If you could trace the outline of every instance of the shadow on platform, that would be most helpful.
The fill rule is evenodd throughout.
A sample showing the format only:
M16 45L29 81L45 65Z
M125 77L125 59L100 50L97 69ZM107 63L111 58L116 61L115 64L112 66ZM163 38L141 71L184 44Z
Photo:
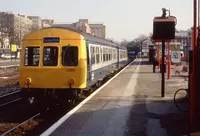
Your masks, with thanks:
M182 113L177 110L172 100L154 100L150 102L145 99L149 98L147 96L135 95L135 100L133 106L122 106L118 108L114 108L108 107L109 103L113 103L112 106L113 107L113 104L119 102L119 99L105 99L107 98L96 100L91 100L88 102L86 107L88 107L87 111L81 110L75 113L58 128L51 134L54 135L65 136L66 134L70 136L73 135L108 135L121 134L121 127L123 127L124 117L123 112L130 111L129 117L127 119L126 126L124 129L124 136L160 136L164 135L173 136L178 136L187 135L189 131L188 120L189 115L186 113ZM129 103L130 101L125 98L122 100L120 100L120 103ZM105 103L101 110L99 110L95 107L98 107L103 103ZM6 120L0 120L2 122L6 122ZM171 105L166 107L166 104ZM97 105L94 107L91 105ZM40 133L37 131L38 135ZM160 112L158 115L158 111Z
M150 61L142 60L140 64L141 65L152 65L153 67L152 63L148 62ZM132 65L137 65L138 63L138 61L136 61L131 64Z

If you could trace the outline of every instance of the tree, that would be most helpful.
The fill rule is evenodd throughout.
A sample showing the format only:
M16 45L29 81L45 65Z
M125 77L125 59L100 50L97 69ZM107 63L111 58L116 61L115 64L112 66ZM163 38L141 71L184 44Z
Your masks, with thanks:
M153 40L153 33L149 33L149 37L148 35L149 39Z
M140 43L148 39L148 36L147 36L143 34L139 35L137 38L133 39L138 43Z
M120 42L121 46L127 47L128 42L129 43L126 39L122 39L124 40Z
M130 52L134 51L137 56L138 52L140 52L140 47L138 47L136 42L133 40L134 41L130 41L127 45L127 49L129 53Z
M9 42L13 41L14 33L14 25L12 25L14 21L14 16L12 16L12 14L4 12L1 12L0 15L0 35L1 49L4 45L5 47L5 45L8 38Z
M11 13L4 12L0 12L0 37L1 49L5 44L5 42L7 38L9 40L9 44L8 48L10 48L11 44L15 44L19 46L20 48L22 41L22 40L25 34L26 34L33 30L32 25L32 21L20 15L17 16ZM26 22L31 21L28 23Z

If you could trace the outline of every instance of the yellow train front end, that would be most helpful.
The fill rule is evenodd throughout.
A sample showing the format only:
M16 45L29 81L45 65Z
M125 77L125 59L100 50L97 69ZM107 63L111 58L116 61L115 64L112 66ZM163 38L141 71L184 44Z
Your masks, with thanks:
M85 41L82 35L73 31L61 28L48 28L42 29L31 33L25 36L23 40L23 44L21 53L20 68L20 86L24 92L28 92L31 90L32 93L39 95L43 94L49 91L53 93L58 92L65 92L73 90L78 90L86 87L87 70L86 47Z

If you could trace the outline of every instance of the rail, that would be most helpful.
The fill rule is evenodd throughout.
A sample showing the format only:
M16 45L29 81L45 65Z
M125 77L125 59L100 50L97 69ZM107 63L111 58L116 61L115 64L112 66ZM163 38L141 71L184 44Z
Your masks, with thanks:
M14 130L18 128L31 120L39 116L41 114L39 113L35 115L28 119L24 121L18 125L7 131L0 136L5 136L10 133Z
M2 107L9 104L16 102L22 99L20 96L20 90L16 89L18 90L4 95L0 96L0 107Z

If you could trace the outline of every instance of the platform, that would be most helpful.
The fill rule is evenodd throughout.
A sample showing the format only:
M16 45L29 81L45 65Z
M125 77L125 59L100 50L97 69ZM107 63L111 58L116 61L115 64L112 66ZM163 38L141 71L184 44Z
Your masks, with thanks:
M183 134L187 134L187 116L179 111L175 106L173 102L173 97L174 93L177 89L181 88L184 83L184 78L180 76L181 77L173 77L170 79L166 80L166 91L164 99L161 96L161 74L157 72L158 73L153 73L152 65L148 63L147 59L141 59L139 58L131 64L117 76L103 87L96 92L92 97L71 111L62 118L42 134L44 136L48 135L55 136L102 136L126 136L130 135L139 136L162 136Z
M14 58L11 62L11 60L0 60L0 67L6 67L19 65L20 61L19 59L15 60Z

